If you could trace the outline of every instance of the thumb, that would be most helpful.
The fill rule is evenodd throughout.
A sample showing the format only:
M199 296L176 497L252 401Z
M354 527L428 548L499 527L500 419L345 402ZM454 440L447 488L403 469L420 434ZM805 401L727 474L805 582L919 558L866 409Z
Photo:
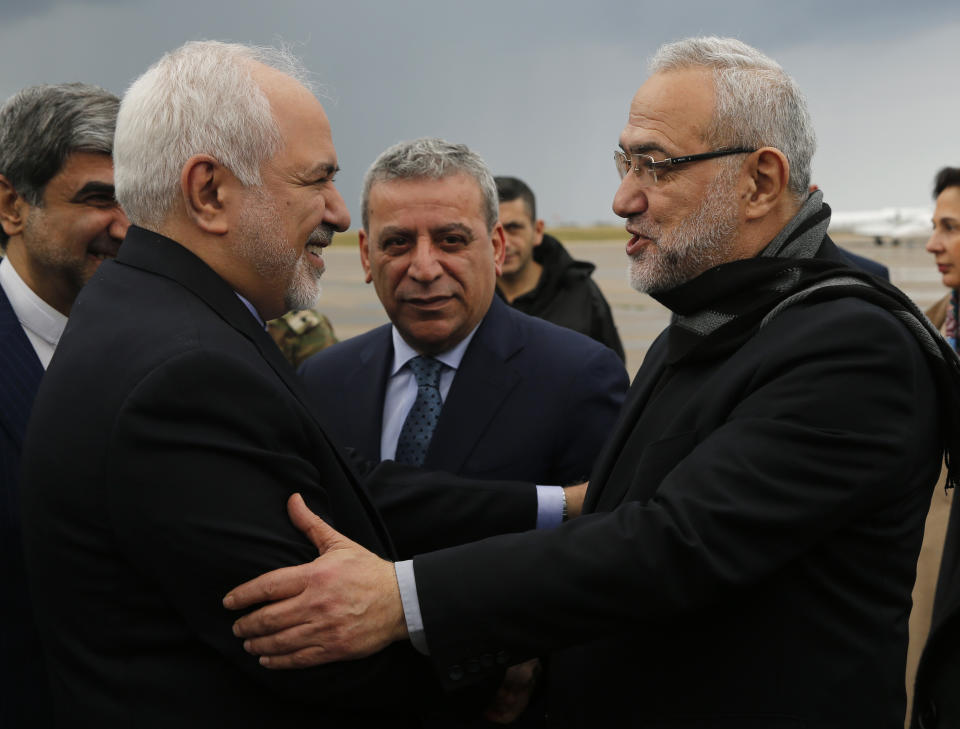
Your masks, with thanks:
M288 514L293 524L308 537L322 555L330 549L346 541L344 537L308 508L299 492L294 494L289 497L287 505Z

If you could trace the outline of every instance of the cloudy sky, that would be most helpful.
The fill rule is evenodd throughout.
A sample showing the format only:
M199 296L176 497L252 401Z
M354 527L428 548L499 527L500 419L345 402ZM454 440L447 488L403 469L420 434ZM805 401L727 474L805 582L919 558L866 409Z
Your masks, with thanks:
M928 204L932 177L940 165L960 165L960 4L957 0L779 2L752 0L650 2L646 0L480 0L344 1L241 0L0 0L0 97L28 84L77 80L97 83L119 94L161 54L188 40L204 38L292 46L328 93L327 107L341 164L340 187L357 223L359 184L365 169L383 148L399 140L432 134L468 144L485 158L495 173L522 176L534 189L547 224L614 222L610 205L617 181L611 158L632 94L644 79L647 59L661 42L698 34L735 35L778 60L807 93L819 140L813 175L836 211Z

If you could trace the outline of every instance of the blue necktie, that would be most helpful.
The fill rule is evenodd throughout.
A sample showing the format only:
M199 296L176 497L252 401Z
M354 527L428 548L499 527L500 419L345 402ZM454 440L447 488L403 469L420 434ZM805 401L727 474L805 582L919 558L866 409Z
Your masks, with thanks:
M422 466L440 415L442 400L439 388L439 377L444 363L430 357L419 356L407 362L417 381L417 395L415 401L404 422L398 439L395 457L396 462L411 465Z

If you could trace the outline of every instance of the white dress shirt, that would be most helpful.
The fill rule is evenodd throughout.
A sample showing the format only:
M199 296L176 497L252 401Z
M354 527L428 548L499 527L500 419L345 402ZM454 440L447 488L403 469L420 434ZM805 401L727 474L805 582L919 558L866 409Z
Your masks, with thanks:
M68 318L43 300L23 281L8 258L3 258L0 262L0 283L19 321L45 370L49 364L67 322Z

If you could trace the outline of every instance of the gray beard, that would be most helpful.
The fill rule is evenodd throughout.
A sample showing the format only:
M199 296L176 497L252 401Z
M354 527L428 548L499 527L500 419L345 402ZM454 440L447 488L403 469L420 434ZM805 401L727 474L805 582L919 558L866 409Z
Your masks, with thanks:
M288 311L315 307L321 293L320 278L322 271L318 271L308 262L305 251L299 254L288 245L281 226L279 212L272 197L264 190L256 188L250 191L251 198L241 219L238 252L243 258L251 263L258 275L268 280L285 279L284 305ZM320 224L307 239L312 244L329 243L334 231L325 224Z
M705 271L726 261L737 229L736 201L734 184L736 179L734 172L721 169L708 187L700 206L671 230L663 231L661 227L642 219L635 226L652 241L628 262L627 273L630 286L642 293L655 293L672 289L698 276Z

